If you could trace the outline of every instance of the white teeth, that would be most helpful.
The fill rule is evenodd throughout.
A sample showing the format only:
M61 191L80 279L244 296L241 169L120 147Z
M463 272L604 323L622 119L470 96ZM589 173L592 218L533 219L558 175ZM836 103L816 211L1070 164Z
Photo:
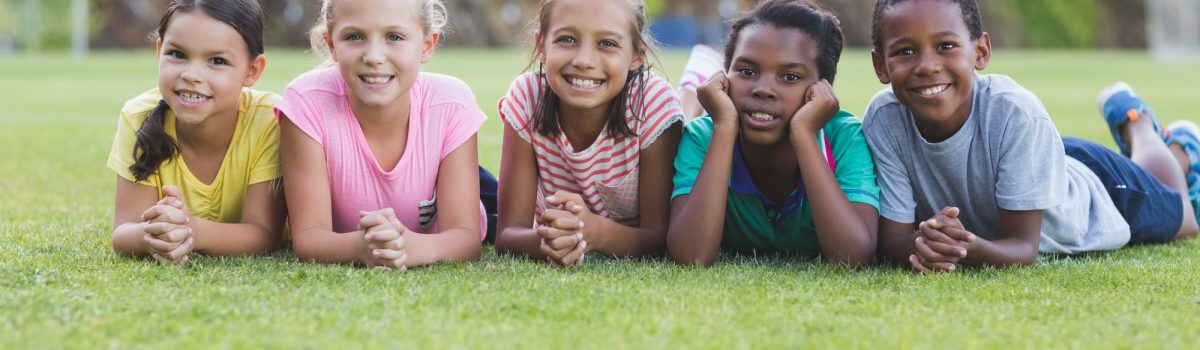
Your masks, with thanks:
M381 84L386 83L392 78L389 76L364 76L363 79L367 82L373 84Z
M922 89L919 92L921 95L926 96L937 94L945 91L948 85L940 85L936 86Z
M182 92L178 94L186 101L195 103L197 102L201 102L207 98L207 96L196 94Z
M574 86L582 88L594 88L600 85L601 81L595 80L588 80L584 79L570 78L568 82Z
M750 117L756 120L761 121L769 121L774 119L776 118L772 115L765 113L758 112L750 114Z

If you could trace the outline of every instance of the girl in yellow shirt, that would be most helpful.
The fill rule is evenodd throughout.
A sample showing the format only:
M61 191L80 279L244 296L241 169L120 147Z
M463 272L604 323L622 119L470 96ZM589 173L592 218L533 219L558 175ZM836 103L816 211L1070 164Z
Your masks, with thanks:
M214 255L268 254L277 246L285 210L281 198L277 124L272 111L279 96L250 89L264 70L264 21L260 6L254 0L173 0L157 30L158 87L127 102L123 108L107 166L118 174L112 246L116 252L136 256L151 256L160 262L186 263L191 252Z

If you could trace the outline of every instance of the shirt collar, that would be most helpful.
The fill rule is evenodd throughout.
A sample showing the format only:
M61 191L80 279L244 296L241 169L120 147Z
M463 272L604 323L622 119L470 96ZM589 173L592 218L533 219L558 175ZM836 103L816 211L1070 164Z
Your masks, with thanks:
M772 207L778 207L778 205L762 193L753 182L752 178L745 160L742 154L742 150L739 139L735 144L732 162L730 182L730 189L738 193L748 195L753 195L760 199L766 205ZM798 182L796 189L788 196L784 207L798 207L798 203L806 197L806 191L802 180Z

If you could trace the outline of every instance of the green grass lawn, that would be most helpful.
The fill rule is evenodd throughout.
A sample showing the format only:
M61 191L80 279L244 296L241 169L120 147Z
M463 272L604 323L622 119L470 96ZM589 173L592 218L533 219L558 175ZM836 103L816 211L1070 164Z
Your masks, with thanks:
M183 268L117 257L109 247L115 176L104 167L121 103L156 84L155 57L151 52L97 53L85 61L57 55L0 58L0 278L0 348L253 347L568 348L1194 348L1200 345L1200 245L1193 241L1169 245L1133 247L1115 252L1041 261L1036 267L1006 270L980 269L951 274L923 276L885 266L853 271L813 261L777 257L723 256L712 269L679 268L661 259L615 260L594 256L583 266L567 270L496 255L487 247L481 263L437 265L394 274L358 268L301 263L287 250L260 258L195 258ZM1114 80L1127 80L1151 103L1164 123L1183 118L1199 119L1196 86L1200 63L1155 63L1141 52L1000 52L987 72L1009 74L1042 98L1063 135L1079 136L1113 145L1095 107L1095 93ZM526 56L517 51L442 50L426 68L458 76L472 86L483 110L491 117L480 134L481 164L496 170L502 140L494 104L525 65ZM846 52L836 86L843 108L859 114L881 85L874 78L866 51ZM260 89L281 91L287 82L316 63L304 53L273 51ZM666 75L677 76L685 57L677 53L663 56Z

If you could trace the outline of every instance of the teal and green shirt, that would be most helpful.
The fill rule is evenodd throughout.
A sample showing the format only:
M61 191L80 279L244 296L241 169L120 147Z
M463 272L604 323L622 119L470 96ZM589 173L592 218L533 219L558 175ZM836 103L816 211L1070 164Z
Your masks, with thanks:
M820 252L811 208L802 182L789 196L784 203L776 203L763 194L753 182L739 146L735 146L732 162L722 240L723 247L741 251L787 252L818 256ZM850 202L867 204L879 209L879 193L873 159L861 129L861 121L852 114L843 110L838 112L824 127L819 138L821 146L840 186ZM713 122L710 116L705 115L687 123L675 162L674 187L671 198L689 194L698 175L713 134Z

